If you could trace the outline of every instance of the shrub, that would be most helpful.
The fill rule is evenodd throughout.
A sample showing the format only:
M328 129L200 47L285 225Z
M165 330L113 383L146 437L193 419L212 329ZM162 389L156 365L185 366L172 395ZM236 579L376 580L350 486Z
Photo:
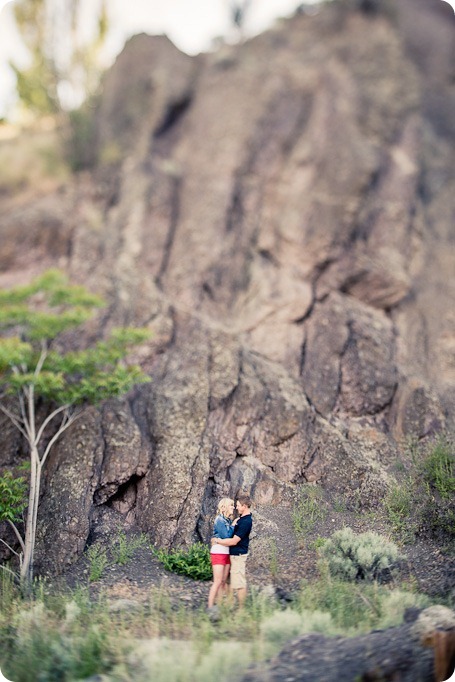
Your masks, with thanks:
M327 630L326 634L339 634L340 627L345 631L351 628L369 630L378 616L378 602L380 598L377 593L367 592L366 588L372 588L376 586L365 582L359 586L339 579L332 579L328 576L323 576L320 580L309 583L303 583L299 597L299 608L310 613L319 611L330 614L333 625Z
M94 544L89 547L87 554L90 566L89 573L89 581L94 582L100 579L108 562L106 551L98 544Z
M116 564L123 565L127 564L132 558L136 550L145 545L147 541L145 536L143 535L128 538L125 532L121 530L111 548L111 553Z
M322 493L318 487L308 484L300 489L299 494L294 504L292 512L292 519L294 531L298 539L301 540L313 529L317 521L325 519L325 510L320 506Z
M326 612L316 611L306 611L298 612L288 607L285 611L274 613L263 621L260 626L260 631L265 640L282 646L288 640L299 635L310 632L321 632L326 633L332 631L334 627L330 614Z
M453 446L447 439L441 438L434 446L426 458L423 463L423 468L425 480L432 488L436 489L442 498L450 498L455 491L455 458Z
M22 511L27 507L27 483L23 477L14 478L12 471L6 471L0 479L0 521L16 521L20 519Z
M413 541L416 534L427 535L441 542L451 542L455 534L455 460L453 438L449 435L444 435L431 443L420 444L413 442L408 446L412 462L412 469L402 485L391 487L384 501L384 507L394 533L404 542Z
M429 533L431 537L435 538L442 542L448 540L449 542L455 538L455 500L441 499L437 500L430 495L423 499L421 510L421 517L420 530Z
M397 546L393 543L373 532L368 532L357 535L349 528L345 528L335 532L322 548L321 553L328 563L328 568L331 575L346 580L373 580L384 581L390 578L395 567L400 557Z
M402 486L396 485L390 488L384 501L385 509L393 530L403 541L410 542L414 539L415 533L415 524L412 523L410 517L414 506L413 497L413 492L414 482L410 479L406 486Z
M166 570L190 577L195 580L207 581L212 579L212 572L209 549L204 543L195 543L190 547L188 551L180 550L175 550L167 551L163 549L153 550L154 554L163 565Z
M296 606L301 614L310 614L304 618L311 626L311 630L316 631L319 624L323 622L318 616L317 621L313 623L313 617L320 613L330 615L331 620L326 622L325 635L332 635L343 634L349 636L369 631L373 628L381 629L387 627L392 627L402 623L404 614L407 608L411 607L424 608L430 604L429 597L403 589L392 589L390 585L383 585L368 582L354 583L331 578L328 574L315 581L302 583Z

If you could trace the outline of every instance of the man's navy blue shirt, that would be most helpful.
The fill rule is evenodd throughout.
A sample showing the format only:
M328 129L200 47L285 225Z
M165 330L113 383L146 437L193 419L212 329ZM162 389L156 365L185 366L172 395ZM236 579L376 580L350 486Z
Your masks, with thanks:
M249 542L249 538L252 527L252 518L251 514L248 514L239 518L234 528L234 535L241 538L238 544L230 547L230 554L235 556L249 553L248 552Z

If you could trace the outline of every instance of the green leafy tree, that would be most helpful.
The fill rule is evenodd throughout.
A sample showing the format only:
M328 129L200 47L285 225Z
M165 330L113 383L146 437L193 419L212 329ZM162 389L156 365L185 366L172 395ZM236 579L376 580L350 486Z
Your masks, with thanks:
M13 525L21 546L20 563L20 581L26 583L32 580L38 508L43 467L54 444L81 413L87 404L96 404L108 398L122 395L136 384L149 381L138 366L126 364L125 359L130 349L148 338L147 330L132 328L121 328L113 331L109 338L81 350L65 350L70 340L76 337L68 332L79 327L93 315L94 309L103 305L102 299L90 293L83 287L69 284L66 277L59 271L51 270L28 285L0 291L0 409L21 433L27 444L30 456L30 483L24 535L21 536L15 523L20 505L16 504L19 488L9 479L2 479L9 496L0 510L0 520L5 520ZM38 401L48 406L47 416L38 419L37 408Z
M93 37L89 40L82 40L80 23L82 0L16 0L13 7L15 21L22 39L29 53L29 64L24 69L14 63L10 63L15 73L19 98L26 108L40 115L60 113L62 109L75 108L68 104L68 100L76 98L80 101L94 92L98 84L100 75L99 55L108 31L108 20L105 0L100 0L97 24Z

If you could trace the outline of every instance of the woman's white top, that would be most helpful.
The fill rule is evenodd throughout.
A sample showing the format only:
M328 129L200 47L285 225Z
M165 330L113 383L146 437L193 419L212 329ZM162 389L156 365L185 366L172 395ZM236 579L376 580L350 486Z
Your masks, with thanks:
M229 548L216 543L215 543L211 546L210 553L219 554L229 554Z

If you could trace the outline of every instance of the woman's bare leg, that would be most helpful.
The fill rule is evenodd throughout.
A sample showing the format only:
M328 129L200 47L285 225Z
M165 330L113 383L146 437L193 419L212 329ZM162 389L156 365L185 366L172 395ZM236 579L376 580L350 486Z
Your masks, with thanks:
M224 565L212 565L213 577L213 582L209 592L208 599L208 608L210 608L214 605L216 597L221 586L223 582Z
M227 581L230 571L230 565L229 564L223 566L223 572L222 583L218 593L218 599L222 599L229 595L228 594L228 590Z

